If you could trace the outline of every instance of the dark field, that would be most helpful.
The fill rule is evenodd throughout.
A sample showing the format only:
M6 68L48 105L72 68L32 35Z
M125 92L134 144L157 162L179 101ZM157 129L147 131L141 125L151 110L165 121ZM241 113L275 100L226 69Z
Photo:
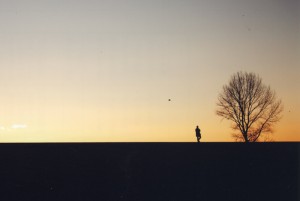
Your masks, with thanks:
M75 143L63 144L0 144L0 200L6 201L10 200L67 201L79 200L90 201L96 200L111 201L118 200L141 201L146 200L157 201L162 200L167 201L180 200L184 201L195 200L262 200L271 201L275 200L294 201L299 200L299 143L259 143L253 144L231 143L96 143L79 144Z

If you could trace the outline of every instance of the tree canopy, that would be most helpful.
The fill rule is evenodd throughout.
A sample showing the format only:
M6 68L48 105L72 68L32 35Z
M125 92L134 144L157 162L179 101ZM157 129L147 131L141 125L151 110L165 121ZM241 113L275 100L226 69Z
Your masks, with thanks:
M270 87L263 84L261 78L257 75L253 73L242 72L238 72L232 76L228 84L223 86L223 89L218 98L216 114L233 122L232 128L239 132L232 135L237 141L252 142L258 141L262 136L267 137L269 133L272 133L274 124L280 120L283 107L281 100L277 100L275 91L272 91Z

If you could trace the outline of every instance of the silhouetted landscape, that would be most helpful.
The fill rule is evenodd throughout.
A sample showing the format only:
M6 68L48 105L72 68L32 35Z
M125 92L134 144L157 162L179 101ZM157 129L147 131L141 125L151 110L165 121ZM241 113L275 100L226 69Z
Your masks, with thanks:
M176 200L260 200L282 200L295 201L299 199L299 143L256 143L252 144L238 143L95 143L45 143L43 144L1 144L0 195L0 200L40 200L44 201L89 200Z

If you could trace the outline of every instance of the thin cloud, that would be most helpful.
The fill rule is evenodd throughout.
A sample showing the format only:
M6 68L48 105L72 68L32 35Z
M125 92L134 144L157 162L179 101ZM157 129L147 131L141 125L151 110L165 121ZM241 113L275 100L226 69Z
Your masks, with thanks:
M27 128L27 125L25 124L14 124L10 127L13 129L23 129Z

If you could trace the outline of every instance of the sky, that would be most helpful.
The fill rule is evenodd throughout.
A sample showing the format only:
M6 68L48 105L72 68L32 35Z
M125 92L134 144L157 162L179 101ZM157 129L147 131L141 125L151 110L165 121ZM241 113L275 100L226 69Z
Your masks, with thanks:
M283 119L275 127L272 137L274 141L300 141L300 89L300 0L294 0L71 0L0 0L0 142L195 142L195 127L199 124L204 142L229 142L233 141L230 121L220 119L216 114L216 106L218 95L233 74L239 71L254 72L262 78L264 84L271 86L284 105Z

